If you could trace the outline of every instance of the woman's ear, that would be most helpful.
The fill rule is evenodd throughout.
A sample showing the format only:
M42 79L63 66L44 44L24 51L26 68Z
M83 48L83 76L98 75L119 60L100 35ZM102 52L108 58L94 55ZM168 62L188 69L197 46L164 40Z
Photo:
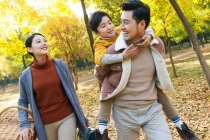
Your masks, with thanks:
M27 51L31 53L32 53L32 48L31 47L27 47Z

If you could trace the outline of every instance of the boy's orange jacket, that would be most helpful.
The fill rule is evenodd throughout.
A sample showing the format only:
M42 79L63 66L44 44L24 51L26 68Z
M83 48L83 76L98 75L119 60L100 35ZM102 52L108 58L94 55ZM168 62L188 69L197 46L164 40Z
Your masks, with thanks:
M100 65L100 62L103 56L103 55L107 53L107 50L106 49L113 44L114 44L119 35L121 30L119 29L121 28L117 27L115 28L116 34L116 35L112 40L108 41L104 40L99 37L97 38L94 44L95 58L95 63L96 65Z

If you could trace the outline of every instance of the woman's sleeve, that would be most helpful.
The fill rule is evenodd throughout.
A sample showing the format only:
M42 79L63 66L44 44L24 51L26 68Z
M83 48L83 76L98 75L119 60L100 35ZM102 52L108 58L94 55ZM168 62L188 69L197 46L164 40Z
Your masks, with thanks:
M18 100L18 105L21 106L28 108L28 103L29 105L28 98L26 92L24 83L22 77L20 77L19 80L19 88L20 96ZM24 110L20 109L18 109L19 120L20 124L20 130L24 129L25 128L30 128L30 124L28 120L28 112Z

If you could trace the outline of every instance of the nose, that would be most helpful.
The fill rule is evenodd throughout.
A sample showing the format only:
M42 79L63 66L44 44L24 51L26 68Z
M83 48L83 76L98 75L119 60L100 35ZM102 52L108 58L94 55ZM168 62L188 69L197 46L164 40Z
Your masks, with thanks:
M125 30L125 27L123 23L120 23L120 28L121 30Z
M109 24L107 27L108 29L112 29L113 28L113 24Z
M47 43L48 42L44 41L43 40L42 45L47 45Z

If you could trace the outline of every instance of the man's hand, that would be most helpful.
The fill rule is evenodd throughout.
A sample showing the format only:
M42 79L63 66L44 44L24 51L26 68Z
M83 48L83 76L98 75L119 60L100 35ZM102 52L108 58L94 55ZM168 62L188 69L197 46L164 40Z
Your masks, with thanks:
M30 138L34 136L34 130L31 128L26 128L20 131L20 140L30 140Z

